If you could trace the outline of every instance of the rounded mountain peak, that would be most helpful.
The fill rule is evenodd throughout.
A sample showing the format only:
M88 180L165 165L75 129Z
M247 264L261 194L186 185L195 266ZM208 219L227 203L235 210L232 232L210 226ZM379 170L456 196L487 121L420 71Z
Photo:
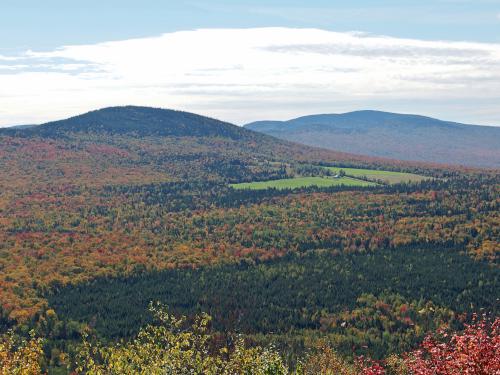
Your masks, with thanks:
M151 136L169 136L220 137L236 139L243 138L249 131L232 124L207 117L187 112L158 108L134 106L122 106L118 107L109 107L93 111L66 119L47 123L21 131L35 135L54 137L71 133L102 133L114 135Z

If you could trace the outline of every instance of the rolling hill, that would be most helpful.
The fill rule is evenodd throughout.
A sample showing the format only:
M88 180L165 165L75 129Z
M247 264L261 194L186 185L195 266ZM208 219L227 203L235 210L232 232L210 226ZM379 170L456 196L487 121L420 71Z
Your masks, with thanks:
M24 244L13 245L8 239L33 235L73 237L92 254L99 246L92 240L82 238L90 235L100 242L101 235L86 227L99 210L107 211L107 201L120 197L119 206L140 195L139 201L162 199L162 210L178 211L216 206L238 205L245 200L256 201L268 193L250 194L231 191L229 184L271 180L301 176L325 170L325 168L310 165L318 163L364 166L409 167L394 161L371 158L319 149L286 141L211 118L185 112L147 107L127 106L105 108L62 120L31 127L0 128L0 251L16 256L33 247L33 237ZM0 294L0 305L7 303L13 310L12 316L17 318L31 314L39 308L40 298L29 292L21 298L9 291ZM56 266L54 259L64 259L59 246L54 245L58 250L41 258L52 259L46 265L50 268ZM12 272L18 272L16 261L10 260L0 276L0 282ZM107 228L115 233L127 230L127 224L123 223L114 228ZM74 230L82 224L81 215L87 216L85 228ZM139 232L131 243L144 240ZM20 307L23 300L29 300L26 309ZM128 258L127 251L120 251L120 257ZM64 248L73 260L70 246ZM312 168L304 174L304 168ZM122 243L122 250L128 247Z
M148 107L129 106L109 107L93 111L66 119L47 123L39 126L26 126L3 129L3 133L30 136L55 137L70 133L103 133L111 135L125 134L135 136L203 136L208 137L212 136L225 137L233 139L240 139L250 135L251 133L231 124L206 117L187 112Z
M303 145L191 113L152 108L127 106L107 108L31 128L0 129L0 344L11 326L29 340L31 330L44 340L45 365L64 375L75 368L87 329L95 338L130 340L152 318L147 312L148 303L155 300L169 307L172 314L186 314L190 322L198 312L210 312L221 342L227 342L234 331L261 346L274 341L294 362L321 339L335 337L335 349L344 355L368 355L377 358L415 348L427 332L433 332L443 324L458 325L454 318L483 310L498 314L498 190L500 175L494 171L367 157ZM67 354L68 362L61 362L61 352ZM237 189L248 185L264 189Z
M500 127L477 126L439 120L428 117L366 110L340 114L325 114L306 116L286 121L260 121L247 124L245 128L264 133L283 139L317 147L321 147L344 152L396 159L486 167L500 167Z
M7 155L4 171L10 171L12 175L0 182L0 188L10 189L14 186L40 185L44 181L48 186L81 183L96 185L137 182L196 180L215 180L233 183L278 178L284 164L324 162L358 166L377 165L381 167L402 168L415 167L398 161L357 155L316 148L283 140L225 122L191 113L150 107L125 106L104 108L66 119L29 127L0 129L0 154Z

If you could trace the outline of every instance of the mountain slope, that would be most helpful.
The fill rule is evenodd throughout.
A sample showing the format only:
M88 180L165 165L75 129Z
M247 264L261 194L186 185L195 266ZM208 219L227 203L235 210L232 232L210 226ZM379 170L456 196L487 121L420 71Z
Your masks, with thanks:
M112 135L125 134L139 136L216 136L239 139L250 133L234 125L210 118L186 112L156 108L132 106L110 107L93 111L67 119L51 122L38 126L26 128L15 128L5 129L4 132L10 133L51 137L74 132L79 133L104 133Z
M5 173L0 180L0 189L13 190L29 188L35 186L39 189L41 184L49 188L82 184L90 186L130 183L146 183L170 181L205 180L224 182L244 182L277 178L283 175L283 168L301 162L315 163L322 162L364 166L369 165L409 167L403 163L319 149L283 140L211 118L185 112L145 107L126 106L105 108L70 118L27 128L0 128L0 165Z
M375 111L358 111L342 114L327 114L306 116L286 121L261 121L248 124L244 128L265 133L280 138L313 146L326 148L344 152L396 159L490 167L500 167L500 127L476 126L444 121L422 116L399 114Z
M66 365L74 360L59 362L61 348L77 348L82 326L91 328L90 334L108 339L130 338L143 323L147 302L160 301L172 308L172 314L208 311L214 315L214 328L219 333L229 329L270 343L275 337L303 351L305 341L325 334L331 337L347 332L343 340L347 353L375 341L377 354L415 344L417 338L407 330L433 331L443 322L414 321L424 307L432 321L437 315L451 317L494 309L498 296L498 271L485 263L498 261L498 190L500 174L475 170L369 158L301 145L192 114L138 107L109 108L31 129L0 131L0 332L19 323L18 333L32 331L44 338L44 352L49 353L45 363ZM272 189L256 191L232 189L231 183L322 175L328 164L411 170L433 177L417 184L308 188L290 191ZM393 347L379 340L389 333ZM347 321L354 330L346 330L338 323ZM403 327L387 333L386 327Z

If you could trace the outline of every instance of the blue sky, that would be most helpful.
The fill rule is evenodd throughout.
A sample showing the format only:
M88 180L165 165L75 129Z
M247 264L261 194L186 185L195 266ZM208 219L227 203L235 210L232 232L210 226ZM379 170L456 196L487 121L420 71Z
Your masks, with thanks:
M84 44L149 36L179 30L202 28L241 28L271 26L318 28L335 31L362 31L406 38L460 40L492 42L500 42L500 1L490 0L351 1L313 0L304 1L290 0L259 0L249 1L233 0L217 1L105 0L66 1L58 0L2 0L0 18L1 49L46 49L68 44Z
M39 122L110 104L142 103L191 110L241 123L262 118L285 118L317 112L334 112L368 108L421 113L458 121L500 125L498 84L500 67L497 52L500 41L500 0L340 1L325 0L211 1L98 0L75 1L2 0L0 10L0 126L12 123ZM183 59L204 59L202 55L188 52L188 48L200 48L199 41L206 40L216 51L221 43L239 47L241 43L225 35L241 29L254 30L249 33L241 32L246 48L240 51L241 62L229 55L232 65L224 66L223 60L213 60L205 67L198 64L187 72ZM108 44L105 49L96 46L113 41L120 43L128 41L152 59L178 60L170 75L143 59L127 66L125 61L136 57L126 55L122 44ZM284 77L280 91L270 92L280 82L259 80L257 57L269 59L278 71L289 72L289 87ZM381 60L400 75L388 77L382 72L376 72L366 64L370 58ZM360 75L339 74L350 65L345 56L350 56ZM265 46L266 32L277 35L275 43L282 46ZM151 70L161 76L157 85L144 71ZM362 32L363 38L346 39L353 31ZM121 52L121 61L101 57ZM282 59L283 54L300 63L289 65ZM192 78L210 70L211 79ZM226 30L226 34L203 32L198 30ZM267 55L250 54L257 49L268 51ZM411 73L404 69L409 63L417 65ZM179 35L174 32L190 30L197 34ZM290 48L295 39L302 39L302 45ZM390 80L386 91L379 81L383 79ZM313 33L312 29L330 32L330 35ZM322 47L317 45L316 37L324 38ZM349 47L354 44L363 50L354 52ZM132 88L128 96L123 93L122 87ZM383 37L394 38L388 47ZM80 49L64 49L68 46L82 45ZM67 99L68 92L74 93L74 101ZM255 98L255 94L264 100L260 105ZM90 52L95 46L101 52L95 54ZM304 75L309 72L313 78L309 81ZM327 87L321 85L322 81L332 83ZM369 46L367 36L381 37L371 39ZM215 81L223 83L214 88ZM379 79L370 77L380 73Z

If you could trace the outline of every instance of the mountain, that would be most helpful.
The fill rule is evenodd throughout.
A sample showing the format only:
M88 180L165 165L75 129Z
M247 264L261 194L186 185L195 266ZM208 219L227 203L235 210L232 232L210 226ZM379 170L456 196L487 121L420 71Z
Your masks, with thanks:
M300 162L315 163L321 162L363 166L373 165L399 167L416 167L394 160L375 158L316 148L287 141L225 122L192 113L158 108L130 106L104 108L61 120L30 127L0 129L0 137L6 137L0 150L17 159L12 168L27 172L21 180L27 182L36 175L50 183L73 183L76 177L87 182L104 183L129 182L131 174L142 182L150 180L208 179L240 182L278 177L276 173L281 170L283 163L289 165ZM111 168L115 173L119 166L124 175L106 172Z
M251 133L234 125L214 119L186 112L157 108L133 106L124 106L122 107L110 107L97 110L66 119L47 123L36 127L17 127L4 129L4 133L13 134L35 135L49 137L55 137L72 133L103 133L113 135L125 134L139 136L217 136L235 139L243 138Z
M457 318L483 312L498 316L499 285L498 189L500 174L493 171L367 157L311 147L194 114L153 108L128 106L107 108L32 128L0 130L0 343L24 343L3 335L6 331L43 344L41 364L54 367L46 372L65 374L90 347L80 333L88 330L94 348L135 337L141 328L158 321L166 327L147 331L158 332L162 348L173 330L185 338L198 337L211 347L196 344L202 351L233 357L233 344L228 352L219 351L219 343L234 343L234 331L258 346L275 342L295 364L326 338L335 338L335 350L347 356L368 355L378 359L416 347L427 332L435 332L440 326L461 327ZM233 184L292 178L330 180L332 186L257 190L234 188ZM429 177L414 183L380 184L380 175L397 171L414 172ZM207 342L204 325L208 318L194 319L203 310L214 317L208 328L217 334ZM181 315L199 327L188 337L182 320L165 319ZM128 358L109 356L99 348L94 364L108 357L130 364ZM341 167L347 175L337 179L326 166ZM375 181L351 185L349 174ZM146 306L157 301L170 310L151 304L151 312L162 312L154 321ZM182 369L193 368L177 360L178 350L173 357ZM11 345L0 345L0 359ZM307 373L327 373L313 369Z
M283 177L285 166L289 167L298 163L316 163L321 162L363 166L371 165L409 167L397 161L378 159L321 149L286 141L225 122L191 113L150 107L125 106L104 108L66 119L26 128L0 128L0 154L6 157L5 170L16 171L15 176L5 177L0 183L0 189L25 188L36 183L38 189L42 183L47 187L84 184L88 186L167 181L206 180L224 182L243 182Z
M271 135L283 139L308 145L357 154L398 159L486 167L500 167L500 127L477 126L438 120L430 117L365 110L340 114L325 114L306 116L286 121L260 121L247 124L245 128Z

